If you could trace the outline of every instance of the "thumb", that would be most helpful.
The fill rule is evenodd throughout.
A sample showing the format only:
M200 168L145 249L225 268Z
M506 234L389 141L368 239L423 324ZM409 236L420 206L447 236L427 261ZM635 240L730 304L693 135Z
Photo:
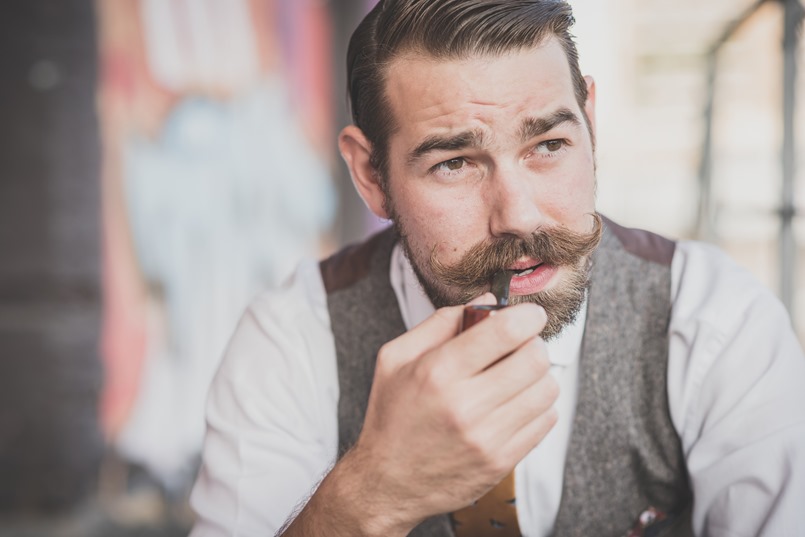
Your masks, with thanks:
M438 309L428 318L418 325L386 345L386 350L402 362L397 365L412 361L434 348L448 341L457 335L460 330L464 306L452 306Z

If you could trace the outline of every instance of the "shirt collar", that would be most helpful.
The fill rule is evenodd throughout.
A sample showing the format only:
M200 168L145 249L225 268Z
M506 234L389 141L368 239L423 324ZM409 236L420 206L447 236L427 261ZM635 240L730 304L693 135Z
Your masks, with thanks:
M396 243L392 253L390 271L390 280L398 301L406 329L410 329L419 324L434 313L435 309L422 288L416 275L400 244ZM559 336L547 342L548 351L552 365L567 366L579 360L587 311L586 299L575 321L566 327Z

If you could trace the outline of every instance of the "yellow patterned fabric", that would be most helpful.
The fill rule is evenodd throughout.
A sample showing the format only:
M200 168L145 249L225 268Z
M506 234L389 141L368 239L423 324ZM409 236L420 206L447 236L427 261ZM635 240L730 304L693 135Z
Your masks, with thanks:
M452 513L451 518L456 537L522 537L517 520L514 481L514 476L511 472L507 477L476 502L472 505Z

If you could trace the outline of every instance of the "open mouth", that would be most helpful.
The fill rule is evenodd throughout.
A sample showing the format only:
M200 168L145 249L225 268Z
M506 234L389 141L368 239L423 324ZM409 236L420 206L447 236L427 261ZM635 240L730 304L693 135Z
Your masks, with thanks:
M517 271L516 269L513 274L517 277L523 277L528 275L532 273L543 264L539 263L530 267L528 267L522 270Z

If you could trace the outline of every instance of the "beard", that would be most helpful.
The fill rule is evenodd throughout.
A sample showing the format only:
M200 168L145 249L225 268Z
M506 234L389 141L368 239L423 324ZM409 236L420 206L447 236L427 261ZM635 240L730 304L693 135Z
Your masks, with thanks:
M441 262L435 256L436 247L428 254L417 255L410 242L404 226L391 210L394 225L400 237L402 246L423 289L436 308L464 304L489 290L492 277L496 272L509 267L524 257L533 258L543 264L567 269L565 277L552 288L528 295L515 295L510 298L510 305L528 302L537 304L545 308L548 320L540 336L546 341L555 337L567 326L575 321L586 298L591 268L591 255L601 240L603 228L602 218L597 214L591 214L594 221L593 229L588 233L578 233L563 227L555 227L538 231L527 237L511 236L484 240L471 247L457 262L448 265Z

